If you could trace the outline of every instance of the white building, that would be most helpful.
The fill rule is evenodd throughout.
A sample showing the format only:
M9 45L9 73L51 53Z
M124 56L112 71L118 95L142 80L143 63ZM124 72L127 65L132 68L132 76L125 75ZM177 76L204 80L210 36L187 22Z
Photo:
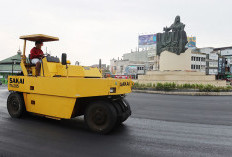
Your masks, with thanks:
M110 70L113 75L132 75L136 77L138 76L136 75L143 75L148 70L153 70L154 64L155 64L154 59L155 54L156 56L156 50L151 48L150 49L146 49L139 51L131 51L131 53L127 53L123 54L121 61L119 58L117 60L115 59L110 60Z
M110 60L110 70L113 76L114 75L129 75L133 78L136 79L138 75L144 75L145 73L145 67L144 62L140 61L141 62L137 61L131 61L127 59L128 60L122 60L124 59L120 60L118 60L114 59Z
M191 70L203 72L205 72L206 66L206 54L205 54L198 52L194 52L194 50L191 54Z

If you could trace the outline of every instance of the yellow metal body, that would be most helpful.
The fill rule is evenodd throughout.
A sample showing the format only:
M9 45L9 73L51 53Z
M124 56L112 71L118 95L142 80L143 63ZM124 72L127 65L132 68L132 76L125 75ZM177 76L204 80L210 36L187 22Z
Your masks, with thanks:
M62 65L61 63L53 62L48 62L46 58L42 60L40 76L35 77L35 67L26 62L26 57L25 53L26 49L26 40L33 41L41 41L45 42L50 41L56 41L60 38L39 34L22 36L19 38L24 40L24 46L21 64L20 64L23 72L23 76L8 76L8 90L11 91L22 92L24 98L26 110L29 112L45 115L46 117L70 119L71 118L76 102L78 98L91 97L103 96L120 95L130 93L133 82L131 80L106 78L102 78L102 73L98 68L94 68L79 66L70 65L70 62L67 62L67 65Z
M41 76L35 77L33 73L35 71L34 67L27 68L24 62L22 60L21 65L23 70L24 76L8 76L8 90L22 92L24 96L26 111L49 116L68 119L71 118L75 103L78 98L89 97L102 96L119 95L129 93L131 92L132 81L127 79L122 79L102 78L102 75L98 68L94 68L78 66L70 65L62 65L61 63L47 62L46 58L42 59ZM112 93L110 91L111 88L117 89ZM28 73L28 71L32 71L32 74Z

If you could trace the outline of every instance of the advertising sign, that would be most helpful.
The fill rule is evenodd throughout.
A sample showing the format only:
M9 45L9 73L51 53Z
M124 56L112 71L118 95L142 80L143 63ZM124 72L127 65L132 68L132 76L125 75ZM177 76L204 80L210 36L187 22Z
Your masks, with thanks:
M222 50L221 53L222 56L232 56L232 49L228 49L226 50Z
M137 66L127 66L125 69L126 74L129 75L136 75L137 73Z
M111 69L111 73L114 75L116 72L116 66L112 66Z
M218 55L216 54L209 54L209 59L212 60L218 60Z
M225 74L225 58L219 58L218 63L218 73L221 74Z
M115 78L122 79L128 79L128 76L126 75L115 75Z
M227 64L226 63L227 67L229 67L231 63L231 59L229 58L228 57L226 61L228 62L226 62Z
M218 69L209 69L209 75L217 75L218 73Z
M138 41L139 43L138 44L139 46L154 45L156 44L156 34L151 34L149 35L141 35L137 38L139 38Z
M210 67L214 68L212 67L218 67L218 62L209 62L209 67L212 68Z
M187 46L188 48L192 48L196 47L196 37L187 37L188 42Z

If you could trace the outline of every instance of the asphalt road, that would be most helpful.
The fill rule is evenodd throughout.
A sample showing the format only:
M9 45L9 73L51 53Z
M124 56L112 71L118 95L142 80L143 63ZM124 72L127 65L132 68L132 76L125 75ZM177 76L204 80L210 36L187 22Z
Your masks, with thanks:
M209 96L183 96L161 95L135 93L128 95L127 99L131 104L133 115L121 126L109 135L99 135L91 132L84 126L83 117L77 118L70 120L64 120L58 121L29 115L19 119L13 119L8 115L6 107L6 100L9 93L5 88L0 88L0 157L11 156L75 156L86 157L84 156L115 157L135 157L158 156L164 157L169 156L185 157L190 156L232 156L232 97L228 96L220 96L215 97Z

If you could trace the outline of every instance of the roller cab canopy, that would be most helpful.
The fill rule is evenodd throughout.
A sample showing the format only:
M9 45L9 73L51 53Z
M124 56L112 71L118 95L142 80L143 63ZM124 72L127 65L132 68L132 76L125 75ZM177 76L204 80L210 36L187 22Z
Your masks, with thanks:
M32 34L34 35L29 35L19 36L21 37L19 38L24 40L24 44L23 53L22 60L25 64L26 60L25 52L26 50L26 43L27 39L29 41L34 41L34 42L38 41L45 42L53 41L57 41L60 39L57 37L55 37L42 34Z
M60 38L56 37L40 34L35 34L31 35L28 35L20 36L20 40L21 39L32 41L38 41L45 42L54 41L58 41L59 39Z

